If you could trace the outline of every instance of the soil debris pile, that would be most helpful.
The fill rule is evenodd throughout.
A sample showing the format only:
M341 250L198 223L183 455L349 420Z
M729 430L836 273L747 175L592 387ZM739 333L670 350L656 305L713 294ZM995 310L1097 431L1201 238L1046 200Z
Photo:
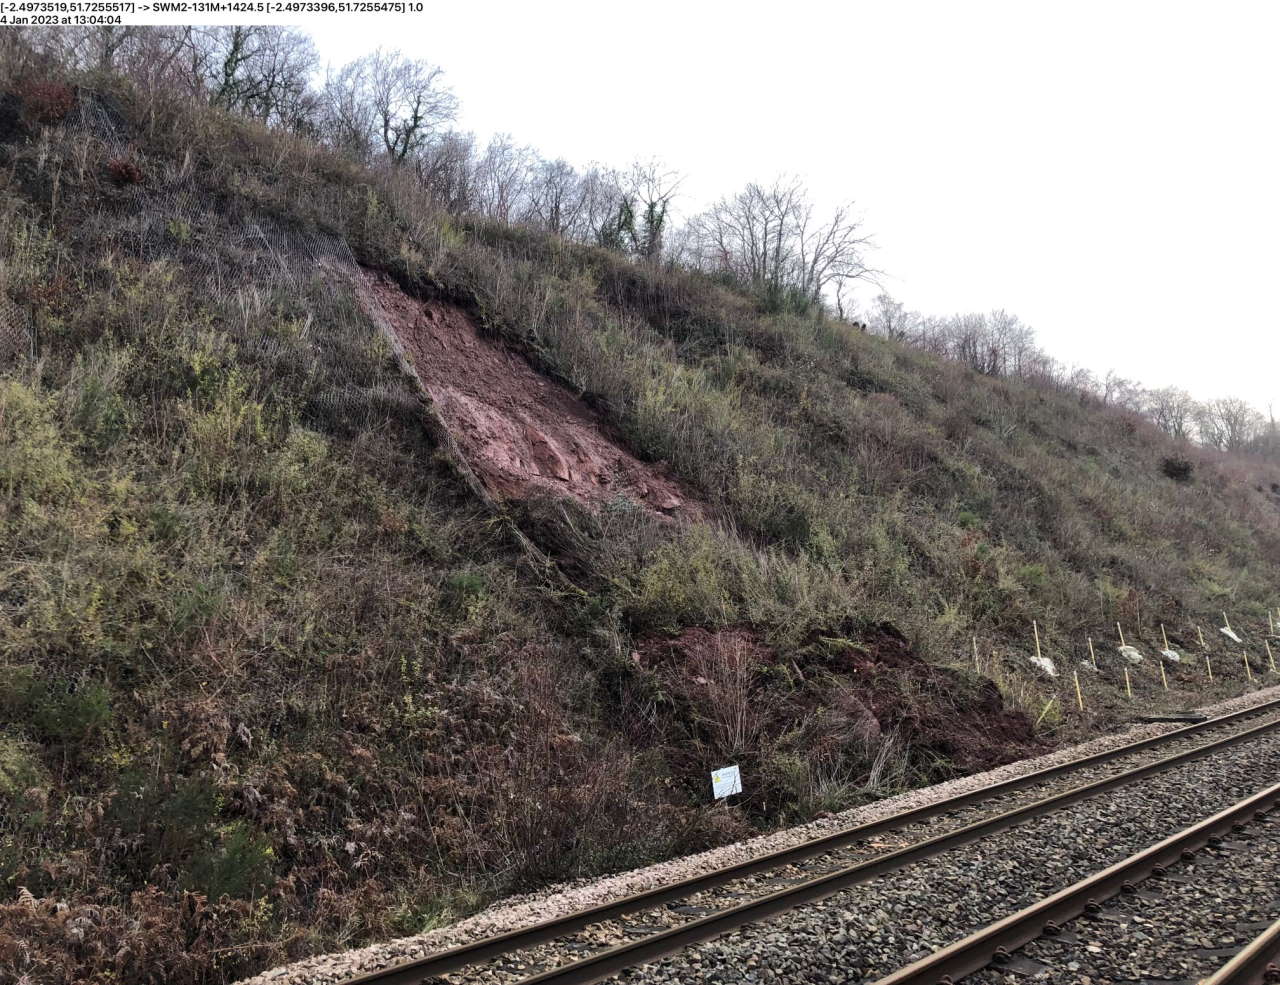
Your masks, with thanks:
M641 669L654 675L673 714L658 730L669 736L687 732L673 747L697 750L686 765L692 776L711 758L742 759L756 776L769 771L760 768L769 756L796 756L843 765L851 779L874 788L891 779L885 771L933 778L986 769L1045 751L1025 714L1008 709L997 686L986 678L927 663L894 626L884 623L859 629L847 626L832 634L815 634L785 652L768 644L749 626L708 629L691 626L672 636L640 640L632 658ZM785 791L760 791L760 803L787 796Z
M407 295L387 276L362 270L359 297L375 320L383 317L404 348L439 415L471 467L490 492L499 499L517 500L539 495L569 496L588 506L625 496L664 516L700 517L702 510L661 467L642 462L609 437L598 416L580 400L535 371L524 358L495 342L481 337L472 319L461 309L440 301L420 301Z
M991 679L932 664L921 658L901 632L890 623L882 623L861 634L856 645L847 645L845 641L815 640L830 655L826 665L853 675L858 693L882 728L899 728L921 752L930 752L950 762L956 771L964 773L991 768L1045 752L1049 747L1035 737L1034 728L1026 715L1006 707L998 686Z

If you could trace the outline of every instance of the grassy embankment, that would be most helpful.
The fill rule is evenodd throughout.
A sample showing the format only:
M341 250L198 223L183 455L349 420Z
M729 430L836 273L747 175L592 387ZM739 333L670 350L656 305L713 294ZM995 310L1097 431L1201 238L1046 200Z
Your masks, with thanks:
M36 980L222 982L292 956L419 929L511 888L639 864L953 772L921 726L984 695L979 675L876 677L886 709L883 735L867 732L865 667L891 621L930 664L968 668L976 635L986 671L1051 740L1097 723L1069 713L1069 690L1029 669L1030 620L1039 620L1048 652L1066 666L1084 657L1085 636L1111 640L1116 620L1150 651L1162 621L1183 648L1225 608L1239 627L1263 624L1280 572L1280 475L1178 448L1140 420L1066 393L978 375L819 316L770 312L733 287L525 231L473 225L436 212L403 179L365 171L309 143L221 115L116 92L105 98L113 133L82 129L78 108L11 80L6 97L0 227L7 320L36 330L36 357L10 356L0 376L0 896L0 975L26 970ZM435 439L427 412L380 338L333 275L264 276L272 252L245 234L254 225L280 232L285 247L332 237L421 296L446 295L594 405L640 456L665 462L710 505L715 523L676 529L621 501L598 515L541 502L508 511L478 499ZM749 627L760 644L713 655L708 668L632 659L644 641L689 627ZM705 770L731 758L743 762L750 794L735 813L705 811ZM1109 646L1102 674L1085 679L1094 714L1105 722L1127 711ZM1206 693L1198 668L1174 674L1176 701ZM1219 648L1218 688L1239 690L1244 669ZM1137 674L1144 706L1164 697L1149 665ZM1173 456L1194 461L1191 482L1173 481L1161 468ZM522 535L559 566L549 571Z

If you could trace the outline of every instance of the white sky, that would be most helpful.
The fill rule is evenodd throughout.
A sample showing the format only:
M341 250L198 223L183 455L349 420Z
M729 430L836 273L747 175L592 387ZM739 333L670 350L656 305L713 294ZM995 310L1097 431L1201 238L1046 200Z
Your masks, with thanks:
M692 1L622 4L540 1L439 4L417 18L306 22L324 58L339 63L383 44L440 64L462 103L459 125L485 136L502 130L552 156L617 165L655 156L687 175L680 204L684 214L748 182L787 172L803 176L818 202L854 199L878 245L871 262L887 272L886 288L910 307L937 314L1005 307L1036 327L1047 352L1102 373L1112 367L1151 386L1177 383L1203 398L1232 393L1280 411L1280 325L1274 287L1280 266L1279 3L1018 2L714 3Z

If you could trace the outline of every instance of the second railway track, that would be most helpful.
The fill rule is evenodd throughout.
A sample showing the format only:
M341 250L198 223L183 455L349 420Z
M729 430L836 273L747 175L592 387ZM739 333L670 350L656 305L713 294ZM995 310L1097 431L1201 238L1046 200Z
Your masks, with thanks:
M401 985L426 982L550 985L585 985L742 926L764 920L999 831L1271 734L1280 726L1279 700L1025 775L633 896L348 980L353 985Z
M1202 985L1262 985L1280 980L1280 918L1260 931L1259 935L1243 947L1226 963L1202 983Z
M1008 985L1030 976L1047 985L1079 985L1084 982L1198 982L1216 973L1225 983L1257 981L1280 949L1280 925L1272 923L1280 913L1280 818L1274 810L1280 799L1280 784L1274 784L1042 900L880 980L876 985L952 985L963 978L967 985ZM1248 938L1259 929L1266 931L1253 943ZM1234 959L1224 968L1218 969L1224 959Z
M635 985L759 983L870 983L1021 910L1269 786L1280 776L1280 733L1269 733L1248 744L1235 746L1011 828L903 868L822 901L787 911L765 923L755 923L619 975L618 979ZM1111 985L1112 980L1100 978L1093 985Z

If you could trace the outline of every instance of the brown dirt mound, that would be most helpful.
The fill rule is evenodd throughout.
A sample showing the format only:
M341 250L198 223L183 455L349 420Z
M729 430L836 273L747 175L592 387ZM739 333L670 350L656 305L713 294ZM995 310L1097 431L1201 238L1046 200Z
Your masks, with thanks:
M640 640L634 657L639 665L659 671L672 691L714 709L717 704L741 705L740 718L756 721L756 735L761 738L782 726L793 728L822 712L822 734L812 737L817 744L829 741L833 732L866 743L895 731L915 754L943 772L970 773L1042 753L1049 747L1037 739L1026 715L1006 709L998 687L991 681L933 665L920 658L894 626L884 623L857 631L849 630L829 636L816 634L789 654L782 654L762 643L752 629L742 626L712 631L690 627L673 636ZM787 668L790 685L782 695L773 685L784 677L767 672L769 667Z
M997 684L986 678L977 678L925 662L913 650L906 638L892 625L884 622L859 635L857 647L825 644L833 668L853 673L860 695L883 728L899 727L916 746L948 759L960 773L983 770L1048 751L1050 747L1035 737L1033 726L1024 714L1006 709Z
M465 311L440 301L419 301L405 294L390 277L362 270L358 295L373 317L383 316L399 339L437 411L474 472L494 497L518 501L538 494L570 497L590 506L624 495L663 515L699 516L702 508L659 467L639 461L609 437L597 414L559 385L542 377L519 355L479 335L475 324Z

